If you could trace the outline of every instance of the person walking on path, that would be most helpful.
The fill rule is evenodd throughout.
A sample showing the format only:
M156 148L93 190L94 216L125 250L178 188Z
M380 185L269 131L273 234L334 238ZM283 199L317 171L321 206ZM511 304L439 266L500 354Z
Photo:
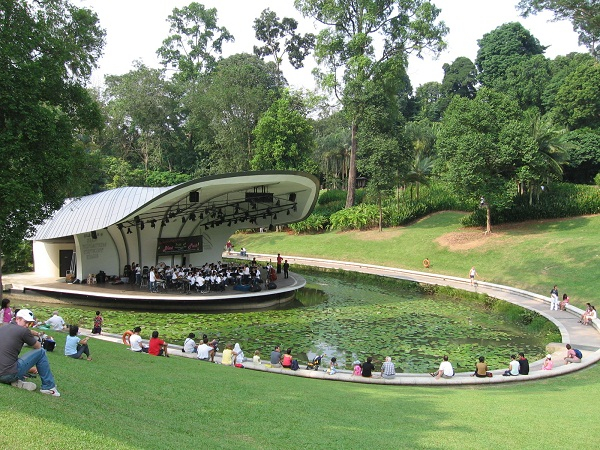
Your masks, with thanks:
M46 353L38 339L39 334L29 328L35 321L33 314L29 309L20 309L16 314L14 322L0 328L0 382L31 391L36 389L36 383L22 381L30 369L35 366L42 382L40 392L55 397L60 397L55 382ZM31 346L31 350L19 358L19 354L24 344Z
M558 290L556 285L554 285L550 292L550 301L551 299L550 306L550 310L558 310L559 308L559 297Z
M474 266L473 265L469 272L470 284L472 286L473 286L475 281L474 281L477 274L476 270Z

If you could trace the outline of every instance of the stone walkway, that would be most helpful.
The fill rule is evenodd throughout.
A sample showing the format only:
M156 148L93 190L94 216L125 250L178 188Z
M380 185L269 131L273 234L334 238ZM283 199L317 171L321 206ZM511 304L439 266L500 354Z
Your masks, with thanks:
M546 350L552 355L554 369L550 371L541 371L542 361L530 362L531 370L529 376L501 377L504 369L492 371L495 375L490 378L478 378L469 376L472 372L457 373L453 378L436 380L426 373L422 374L401 373L396 375L394 379L382 379L377 372L373 378L365 378L353 375L351 371L341 370L332 376L323 371L305 370L305 361L296 372L289 369L273 368L268 364L254 365L251 360L244 363L245 368L294 376L340 381L376 384L409 385L469 385L526 381L563 375L592 365L600 360L600 320L595 320L592 326L584 326L578 323L579 318L584 311L569 304L567 311L550 311L549 307L550 301L548 297L514 288L481 281L472 286L467 279L425 272L419 272L374 265L310 258L293 257L285 256L291 265L311 266L359 272L428 284L448 286L453 288L483 293L496 298L516 304L539 313L557 325L562 337L562 343L549 343ZM566 342L581 350L583 354L582 363L564 364L565 348ZM181 353L181 346L169 345L170 355L182 357L196 358L194 354ZM120 335L104 334L93 338L122 343ZM249 254L249 258L255 257L262 261L275 260L277 255ZM217 354L215 358L216 362L221 362L221 354ZM89 334L89 329L81 332ZM222 255L225 260L228 255Z

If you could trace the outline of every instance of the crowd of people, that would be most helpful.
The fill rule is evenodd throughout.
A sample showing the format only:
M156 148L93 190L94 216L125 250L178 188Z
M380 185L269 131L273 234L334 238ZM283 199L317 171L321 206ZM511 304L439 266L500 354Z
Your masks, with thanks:
M210 292L223 292L227 286L244 285L253 285L272 282L277 279L277 274L283 273L285 279L289 277L289 263L278 254L275 268L270 260L266 265L261 267L255 257L249 264L229 263L223 263L219 261L215 263L207 263L199 267L191 265L185 266L169 266L163 263L156 266L142 266L134 262L124 268L124 273L136 275L131 277L131 282L141 287L147 285L150 292L157 293L160 287L167 289L176 289L189 293L193 291L203 293Z

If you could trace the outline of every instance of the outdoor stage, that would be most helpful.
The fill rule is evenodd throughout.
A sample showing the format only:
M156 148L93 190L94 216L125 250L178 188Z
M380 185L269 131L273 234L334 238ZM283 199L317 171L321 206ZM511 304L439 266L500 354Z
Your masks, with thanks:
M188 292L159 288L159 293L151 293L147 287L140 287L134 284L112 284L108 282L100 284L76 284L66 283L65 278L53 279L42 279L31 273L8 275L3 277L3 284L12 284L13 291L42 295L58 300L62 303L77 305L134 309L182 311L241 310L251 310L271 308L293 301L297 290L305 286L306 280L300 275L290 272L288 279L284 279L282 273L276 281L277 289L267 290L263 282L261 292L247 292L234 290L232 286L227 286L224 292L212 292L201 294L194 291Z

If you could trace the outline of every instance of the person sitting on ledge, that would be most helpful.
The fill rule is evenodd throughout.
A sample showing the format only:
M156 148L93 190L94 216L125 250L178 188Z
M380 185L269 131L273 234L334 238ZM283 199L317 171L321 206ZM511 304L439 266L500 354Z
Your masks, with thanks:
M479 356L479 361L476 365L476 369L474 373L470 375L482 378L492 376L492 373L488 371L488 367L483 356Z
M145 347L142 342L142 338L140 334L141 332L141 327L138 326L133 329L133 334L129 338L131 352L132 351L139 353L148 353L148 347Z
M519 363L516 359L516 355L512 354L514 355L509 356L511 357L511 361L510 361L508 370L506 370L503 374L503 376L518 376L519 374L519 367L520 367Z
M440 364L438 371L429 374L434 377L438 380L443 377L444 378L452 378L454 375L454 370L451 363L450 364L448 355L444 355L443 360Z
M288 348L283 356L281 364L283 368L291 368L292 364L293 358L291 354L291 348Z
M582 354L580 350L576 349L573 349L570 344L566 344L567 354L567 355L564 359L566 362L566 364L573 363L581 363Z
M164 340L160 339L158 331L152 331L152 337L149 342L149 347L148 354L156 356L162 356L169 357L168 352L168 344Z

